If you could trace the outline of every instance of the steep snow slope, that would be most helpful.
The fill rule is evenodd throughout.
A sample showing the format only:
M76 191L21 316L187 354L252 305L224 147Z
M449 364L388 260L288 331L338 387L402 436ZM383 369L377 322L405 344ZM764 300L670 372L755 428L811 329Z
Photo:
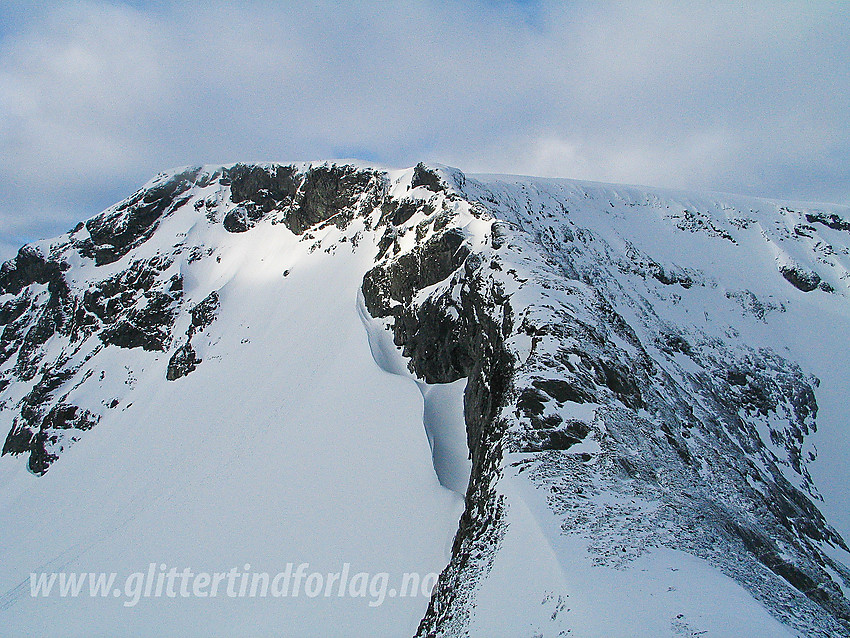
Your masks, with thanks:
M131 255L134 260L173 254L174 264L158 277L168 280L172 271L183 278L183 307L192 306L216 290L221 306L209 326L196 332L191 342L202 362L190 375L166 382L167 352L107 347L88 359L62 402L105 415L39 479L18 458L3 457L0 515L3 607L0 633L66 635L164 634L223 635L326 635L331 626L338 635L413 633L428 603L427 597L388 600L374 608L361 598L215 599L142 599L136 607L123 608L124 599L30 599L30 571L145 572L151 562L218 573L249 563L255 571L283 572L287 562L309 562L311 572L338 572L347 561L353 572L438 572L444 567L462 505L461 497L438 485L422 423L423 401L415 382L382 371L373 361L357 309L358 286L375 250L371 234L354 250L340 239L364 234L362 218L343 231L333 226L302 242L286 228L265 223L250 233L232 235L187 204L163 221L154 236ZM123 261L110 265L107 273L78 258L67 277L75 288L127 267ZM185 334L190 316L177 316L174 335ZM198 188L194 196L204 199L209 191ZM324 248L337 248L332 258Z
M484 177L469 179L454 173L458 190L494 217L492 250L483 250L466 303L488 314L493 325L483 331L491 352L503 348L512 373L482 437L479 462L473 445L473 483L483 487L475 497L481 514L469 516L455 556L478 555L478 564L468 570L455 559L421 629L467 626L479 593L496 594L496 606L510 604L513 579L492 576L463 594L464 582L502 564L545 562L549 552L524 543L520 562L504 550L485 553L502 539L508 547L514 518L531 509L571 579L593 592L592 581L581 578L587 565L634 569L660 546L697 555L736 581L780 619L807 635L847 634L846 545L811 505L821 499L808 469L817 451L805 437L814 430L821 384L834 442L846 437L846 410L836 399L846 386L847 209L817 208L801 212L781 204L724 196L701 196L562 181ZM639 602L635 585L620 588L607 605L596 605L590 625L582 613L572 614L567 592L554 586L538 593L539 605L565 600L547 624L529 623L528 631L557 631L567 626L591 635L632 635L635 627L621 622ZM649 636L666 624L670 632L701 631L722 635L729 615L718 606L710 615L704 599L697 606L663 618L664 604L654 604L655 622L640 623ZM846 512L844 445L820 467L833 512ZM519 496L530 489L545 496L548 508L533 508ZM569 534L573 550L558 550L561 531ZM423 315L423 308L413 307L400 314ZM732 624L747 627L749 612ZM776 629L756 621L766 636ZM805 345L821 339L817 352ZM575 553L576 540L586 553Z
M445 167L392 171L356 164L323 164L208 167L164 173L131 197L62 237L27 247L0 271L0 415L9 431L0 460L0 553L0 632L53 634L132 633L347 635L539 635L847 635L849 618L846 536L850 533L847 481L848 293L850 282L850 211L842 207L792 205L723 195L701 195L558 180L466 175ZM372 607L368 597L145 599L128 609L123 598L29 598L29 572L138 572L153 562L200 571L283 571L287 562L310 562L310 572L356 571L442 573L432 599L389 597Z
M819 431L806 438L815 461L808 468L819 478L814 482L826 497L822 507L844 535L850 535L850 496L842 486L847 475L845 452L850 441L844 397L850 384L850 368L844 363L850 351L850 310L846 295L850 279L848 207L821 205L790 204L724 194L702 195L565 181L517 179L512 183L499 176L480 176L488 185L469 185L478 199L500 198L496 214L537 236L548 254L605 289L607 297L616 301L623 314L657 315L656 324L667 323L700 339L724 341L745 349L767 348L782 354L818 379L817 395ZM569 233L578 226L602 246L582 249L583 257L569 258L580 251L557 245L557 232ZM820 283L818 292L835 290L839 294L820 294L793 286L793 273ZM556 214L569 205L570 224ZM593 272L608 263L604 277Z

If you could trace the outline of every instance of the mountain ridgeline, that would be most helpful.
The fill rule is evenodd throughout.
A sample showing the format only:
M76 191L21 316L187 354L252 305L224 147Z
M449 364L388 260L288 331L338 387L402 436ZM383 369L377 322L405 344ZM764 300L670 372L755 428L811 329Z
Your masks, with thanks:
M234 235L261 241L275 232L294 236L305 259L332 265L341 251L369 254L356 300L385 334L423 387L465 380L463 411L471 473L450 556L419 622L419 636L474 634L488 591L525 587L500 576L517 512L528 506L562 569L570 570L558 539L576 539L595 568L625 570L652 551L671 550L697 558L733 581L790 631L811 636L850 635L848 546L820 505L838 491L817 481L818 453L813 441L826 409L829 424L847 422L849 410L839 399L849 360L816 358L805 346L828 332L847 334L850 285L850 213L839 206L799 206L735 196L692 194L560 180L472 175L437 165L394 171L366 165L328 162L186 168L162 174L127 199L55 239L27 245L0 269L0 422L8 431L1 452L26 465L34 482L51 473L76 442L97 438L111 417L132 405L141 374L155 384L179 384L217 360L214 328L229 299L227 287L203 274L225 265L224 248ZM540 632L572 628L568 593L546 590L540 605L559 599ZM288 269L274 275L284 281L293 274Z

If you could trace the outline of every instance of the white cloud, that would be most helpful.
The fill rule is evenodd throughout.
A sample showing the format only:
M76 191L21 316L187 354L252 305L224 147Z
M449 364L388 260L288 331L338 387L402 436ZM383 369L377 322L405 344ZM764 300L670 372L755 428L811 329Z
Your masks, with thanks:
M361 154L395 166L427 159L483 170L747 192L784 197L850 201L850 46L850 20L839 5L751 4L746 7L710 4L673 8L667 3L483 2L408 2L368 5L277 3L213 3L200 10L194 2L96 2L46 5L34 12L17 3L11 29L0 33L0 181L0 233L16 238L58 232L121 196L162 168L178 164L260 159L284 160Z

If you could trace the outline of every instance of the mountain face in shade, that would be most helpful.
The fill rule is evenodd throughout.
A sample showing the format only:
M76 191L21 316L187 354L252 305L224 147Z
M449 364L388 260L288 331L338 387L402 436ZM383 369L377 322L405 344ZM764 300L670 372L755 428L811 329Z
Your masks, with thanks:
M472 175L440 165L391 170L355 162L186 168L162 174L127 199L55 239L29 244L0 269L0 423L6 435L0 460L0 623L15 633L130 633L469 636L850 635L848 483L850 354L850 209L840 207L536 178ZM430 596L388 598L375 607L355 598L144 600L131 609L110 598L31 598L29 573L68 571L132 573L157 563L227 571L232 565L273 572L294 560L328 572L347 562L366 572L441 574Z

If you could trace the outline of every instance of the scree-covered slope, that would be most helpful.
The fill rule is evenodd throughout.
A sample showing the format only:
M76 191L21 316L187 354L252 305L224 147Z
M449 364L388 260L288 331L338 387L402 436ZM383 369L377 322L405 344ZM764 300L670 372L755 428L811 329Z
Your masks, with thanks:
M470 176L444 166L391 170L351 162L187 168L162 174L127 199L58 238L28 245L0 271L0 423L7 433L0 462L0 633L62 635L133 633L333 635L826 636L850 634L847 478L850 309L850 211L844 208L534 178ZM309 572L388 573L385 596L145 597L130 607L122 590L103 597L31 597L29 573L116 572L119 580L152 564L200 572L282 572L288 563L309 563ZM432 595L395 596L403 573L441 573Z

